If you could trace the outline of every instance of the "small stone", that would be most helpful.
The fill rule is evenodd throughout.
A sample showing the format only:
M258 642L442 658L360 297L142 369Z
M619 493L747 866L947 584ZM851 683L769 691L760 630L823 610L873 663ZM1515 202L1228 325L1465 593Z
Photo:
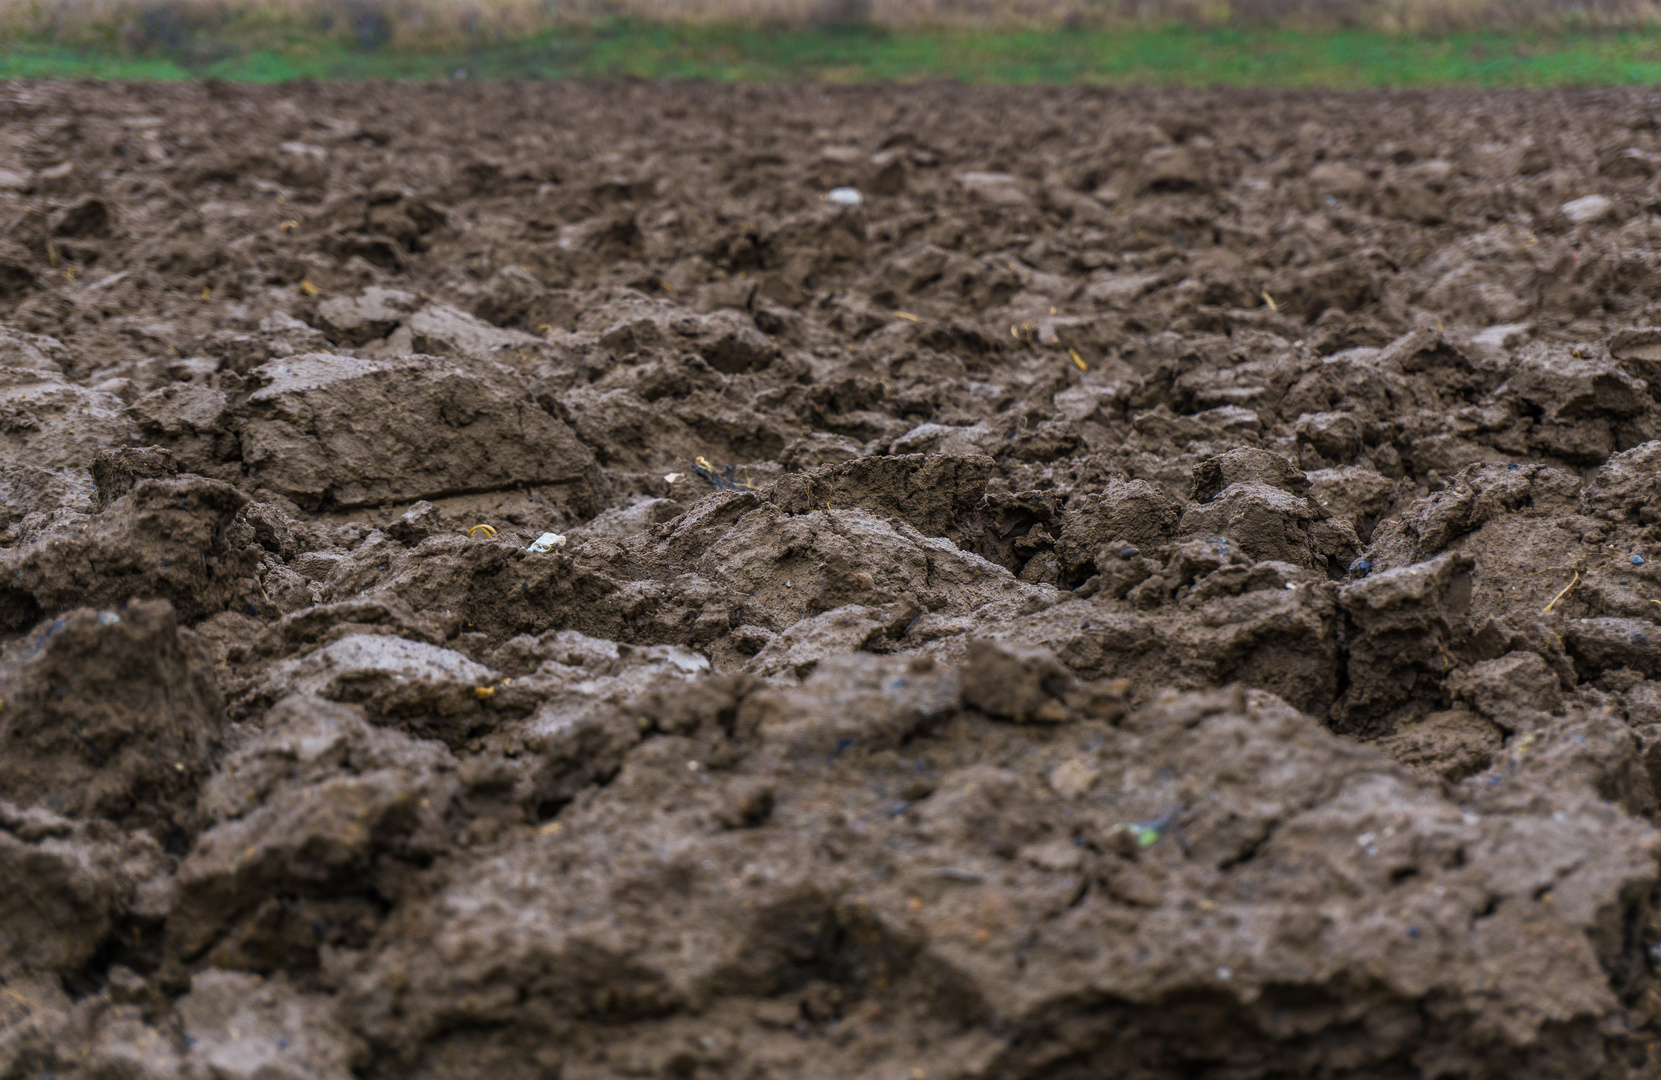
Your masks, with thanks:
M1613 201L1603 195L1589 195L1568 202L1562 205L1561 210L1571 223L1582 224L1596 221L1608 215L1613 208Z

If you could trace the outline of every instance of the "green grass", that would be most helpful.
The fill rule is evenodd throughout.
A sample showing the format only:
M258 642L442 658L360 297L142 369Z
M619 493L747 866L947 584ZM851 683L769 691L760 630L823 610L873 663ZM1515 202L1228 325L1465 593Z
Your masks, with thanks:
M547 32L521 42L431 53L356 49L325 33L306 34L292 27L226 28L132 54L113 45L73 47L38 39L0 46L0 77L157 79L214 78L263 82L293 79L439 79L463 72L471 79L602 78L856 82L877 80L1000 83L1371 87L1456 85L1494 87L1661 84L1661 29L1549 34L1469 33L1430 38L1365 31L1316 32L1288 30L1179 29L913 32L852 28L777 30L619 22Z

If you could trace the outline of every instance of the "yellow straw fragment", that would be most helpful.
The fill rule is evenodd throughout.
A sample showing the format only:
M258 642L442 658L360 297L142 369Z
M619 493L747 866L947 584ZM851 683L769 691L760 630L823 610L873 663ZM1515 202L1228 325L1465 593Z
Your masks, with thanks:
M498 535L496 530L491 526L487 524L478 524L469 529L468 534L470 538L474 536L482 530L486 533L489 538L494 538Z
M1580 579L1580 575L1578 570L1576 570L1573 579L1563 590L1558 593L1546 607L1542 610L1542 614L1550 613L1554 606L1577 585Z
M1076 349L1070 347L1068 350L1070 356L1075 366L1081 371L1088 371L1089 367Z
M1265 290L1260 294L1267 307L1272 311L1278 312L1278 306L1270 294Z

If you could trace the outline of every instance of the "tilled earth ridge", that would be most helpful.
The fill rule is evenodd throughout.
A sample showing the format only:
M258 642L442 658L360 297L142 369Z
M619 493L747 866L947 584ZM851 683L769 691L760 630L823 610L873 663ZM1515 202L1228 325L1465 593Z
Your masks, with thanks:
M1661 745L1661 94L1617 93L1364 95L673 86L131 86L9 83L0 106L0 1079L199 1080L734 1078L1634 1078L1661 1075L1657 807Z

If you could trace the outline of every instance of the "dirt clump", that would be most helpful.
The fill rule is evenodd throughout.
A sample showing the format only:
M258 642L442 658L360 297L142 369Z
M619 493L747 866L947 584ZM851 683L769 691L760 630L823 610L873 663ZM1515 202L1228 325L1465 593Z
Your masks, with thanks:
M266 364L250 373L261 386L246 398L250 415L241 430L241 457L250 480L308 508L377 505L530 484L573 489L571 496L582 513L593 511L593 457L565 426L521 395L516 396L507 375L476 366L451 365L425 357L356 361L333 354L306 354Z
M5 707L0 717L7 752L0 768L0 795L13 803L44 808L70 817L93 817L163 828L180 828L193 818L195 787L213 765L223 721L223 702L203 653L179 626L170 604L160 601L139 601L118 610L78 609L41 625L0 654Z
M1661 321L1652 93L1318 95L916 87L108 85L12 82L0 91L0 139L24 171L0 196L0 896L0 1078L264 1076L607 1080L614 1077L1560 1077L1637 1080L1661 1070Z

